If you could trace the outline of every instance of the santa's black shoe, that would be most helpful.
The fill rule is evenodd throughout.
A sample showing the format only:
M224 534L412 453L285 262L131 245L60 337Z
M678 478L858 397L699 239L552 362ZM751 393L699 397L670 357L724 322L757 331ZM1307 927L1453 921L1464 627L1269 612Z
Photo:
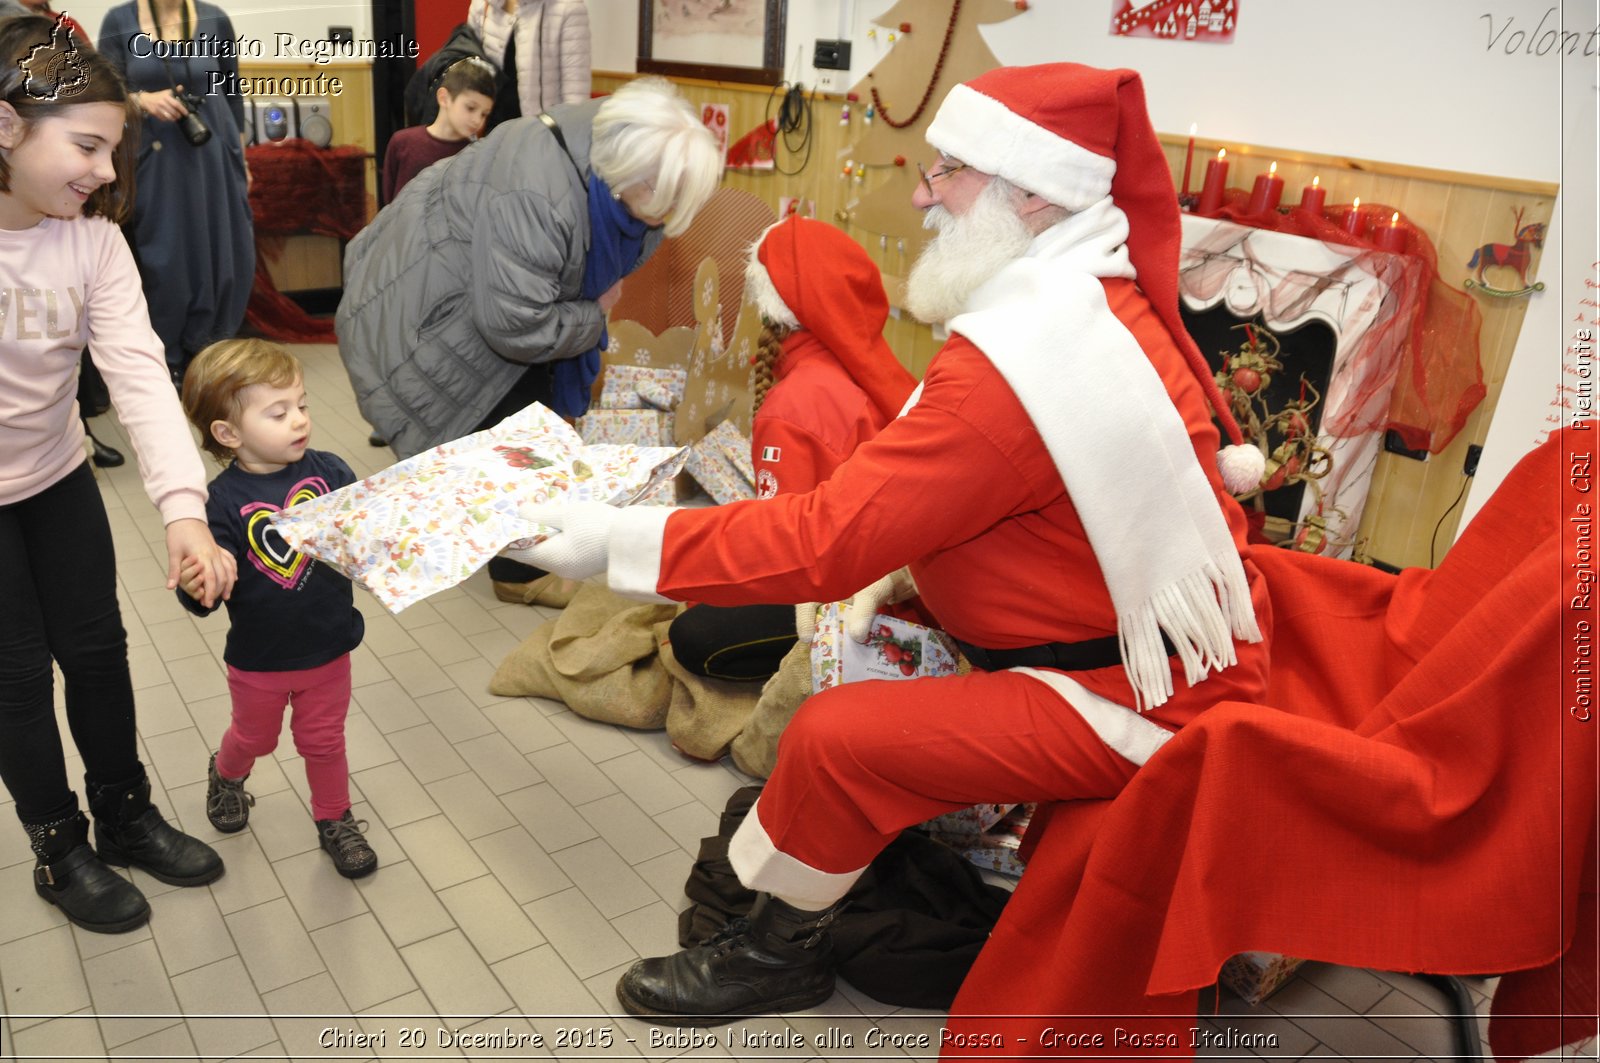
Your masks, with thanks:
M749 916L734 920L708 942L669 956L641 960L624 973L617 986L618 999L627 1012L666 1026L710 1026L740 1016L803 1010L825 1002L834 992L833 950L829 929L838 908L803 912L765 893L759 894Z

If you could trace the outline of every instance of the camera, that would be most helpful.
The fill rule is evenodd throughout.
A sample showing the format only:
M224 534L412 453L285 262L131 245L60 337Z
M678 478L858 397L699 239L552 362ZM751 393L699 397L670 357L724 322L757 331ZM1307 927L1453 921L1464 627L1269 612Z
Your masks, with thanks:
M175 97L185 106L186 114L178 120L177 124L183 135L191 145L198 147L208 142L212 135L211 130L198 115L204 101L201 95L191 92L177 92Z

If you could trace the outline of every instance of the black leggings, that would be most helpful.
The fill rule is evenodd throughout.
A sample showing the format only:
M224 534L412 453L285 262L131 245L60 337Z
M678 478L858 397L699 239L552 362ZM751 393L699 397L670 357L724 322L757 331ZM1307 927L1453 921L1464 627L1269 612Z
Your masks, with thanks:
M681 613L670 625L668 635L674 657L688 672L711 678L745 681L765 680L773 675L797 639L794 607L787 605L762 605L727 607L696 605Z
M25 822L48 822L74 811L77 804L67 777L63 744L54 714L52 658L65 676L66 718L88 777L101 783L137 777L142 770L136 747L134 699L125 638L116 591L116 567L107 513L87 461L67 477L30 498L0 508L0 724L0 777L16 803L16 813Z

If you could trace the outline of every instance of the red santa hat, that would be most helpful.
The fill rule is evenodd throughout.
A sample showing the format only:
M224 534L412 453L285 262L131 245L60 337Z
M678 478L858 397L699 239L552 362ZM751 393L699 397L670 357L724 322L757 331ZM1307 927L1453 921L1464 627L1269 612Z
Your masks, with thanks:
M778 323L808 330L833 353L851 377L888 418L897 415L917 382L897 360L882 334L890 309L878 269L859 244L833 225L794 214L768 229L758 241L746 273L746 294L766 318Z
M1185 329L1178 312L1178 264L1181 239L1180 213L1168 163L1149 121L1140 76L1132 70L1102 70L1069 62L997 68L952 89L929 127L926 140L941 153L1075 212L1110 196L1128 219L1127 249L1140 286L1187 359L1209 399L1230 442L1219 459L1225 485L1235 493L1258 486L1265 458L1255 446L1242 446L1242 434L1201 352Z

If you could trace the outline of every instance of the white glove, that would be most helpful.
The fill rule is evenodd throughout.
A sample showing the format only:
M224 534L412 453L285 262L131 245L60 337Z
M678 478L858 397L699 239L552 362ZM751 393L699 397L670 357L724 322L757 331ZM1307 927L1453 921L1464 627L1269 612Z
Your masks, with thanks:
M814 640L817 614L819 606L817 602L806 602L795 605L795 625L799 642L809 643Z
M611 528L620 511L616 508L600 502L530 504L520 507L517 514L530 522L557 529L557 533L530 547L501 551L504 556L570 579L583 580L607 570Z
M845 616L845 628L849 637L859 643L866 644L871 634L874 617L887 605L905 601L917 595L918 590L908 568L902 568L881 578L854 595Z

